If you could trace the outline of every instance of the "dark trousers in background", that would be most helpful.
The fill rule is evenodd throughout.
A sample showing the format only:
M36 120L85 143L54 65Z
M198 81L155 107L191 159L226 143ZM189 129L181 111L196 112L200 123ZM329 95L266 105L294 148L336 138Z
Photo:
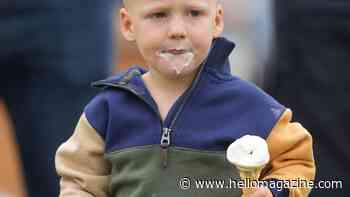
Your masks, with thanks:
M58 196L59 185L54 163L54 155L59 145L71 135L84 107L96 92L89 84L93 81L104 78L112 72L113 22L116 5L114 0L93 1L77 0L70 1L52 0L6 0L0 2L0 96L5 102L12 118L23 165L25 178L29 197L51 197Z
M8 86L1 89L3 98L8 109L14 124L16 138L19 145L19 149L24 170L24 174L28 192L30 197L58 196L59 182L55 171L54 158L55 152L60 144L70 136L84 106L92 96L96 93L88 84L80 86L74 86L61 78L58 78L54 73L28 72L20 72L12 73L7 72L9 80L3 81L4 77L2 74L2 84Z
M349 169L350 163L350 126L349 122L350 112L350 44L350 2L346 0L310 0L306 1L300 0L293 0L281 1L275 0L276 42L275 54L271 64L272 68L269 72L266 87L267 91L275 97L283 104L293 109L295 121L301 122L312 134L314 142L314 152L317 170L316 175L316 181L342 181L342 188L320 188L314 189L310 196L315 197L327 197L331 196L342 197L350 197L350 173Z

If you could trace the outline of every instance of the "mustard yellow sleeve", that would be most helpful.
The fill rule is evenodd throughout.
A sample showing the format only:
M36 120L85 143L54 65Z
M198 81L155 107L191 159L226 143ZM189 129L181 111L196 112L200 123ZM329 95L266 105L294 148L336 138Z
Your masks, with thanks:
M108 197L108 183L110 170L110 166L104 158L104 141L96 131L89 123L84 114L83 114L80 119L72 136L64 143L59 147L56 153L55 162L57 172L60 177L60 197Z
M298 179L303 180L314 180L315 174L315 165L312 146L312 137L308 131L300 124L295 122L291 122L292 117L292 113L288 108L284 113L269 135L267 141L270 153L270 161L263 171L262 174L263 179L296 180ZM310 189L305 187L289 188L289 197L299 197L308 196Z

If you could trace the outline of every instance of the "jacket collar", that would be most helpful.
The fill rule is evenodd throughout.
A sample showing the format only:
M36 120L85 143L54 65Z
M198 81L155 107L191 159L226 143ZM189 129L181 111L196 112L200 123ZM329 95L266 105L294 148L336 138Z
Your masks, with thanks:
M212 68L218 72L222 74L231 74L231 72L229 62L229 56L233 50L235 46L235 44L225 38L221 37L214 39L213 43L212 48L207 58L207 60L204 66Z

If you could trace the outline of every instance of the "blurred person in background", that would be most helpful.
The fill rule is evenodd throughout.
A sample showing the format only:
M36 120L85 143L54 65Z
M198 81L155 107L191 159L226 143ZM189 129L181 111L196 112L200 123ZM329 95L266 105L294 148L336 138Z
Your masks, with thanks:
M350 1L346 0L293 0L281 1L275 0L276 42L275 54L271 65L266 87L270 93L287 106L293 108L296 121L301 121L314 137L314 147L317 169L316 177L317 181L324 180L342 180L342 188L314 189L310 196L321 197L331 196L344 197L350 196L349 172L350 158L350 127L348 121L350 114L350 43Z
M14 125L15 135L19 148L20 158L23 163L23 171L29 197L45 197L58 196L58 178L55 173L54 162L54 154L59 145L69 137L74 129L74 124L79 117L81 109L96 92L89 86L90 82L106 77L112 69L112 35L113 13L115 5L114 0L92 1L75 0L71 1L49 0L6 0L0 2L0 63L2 70L0 74L0 97L4 102Z

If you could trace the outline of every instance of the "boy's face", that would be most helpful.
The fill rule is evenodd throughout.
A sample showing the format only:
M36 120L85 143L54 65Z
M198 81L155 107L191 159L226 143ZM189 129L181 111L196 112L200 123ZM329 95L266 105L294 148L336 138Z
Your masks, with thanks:
M142 55L150 68L161 74L171 78L182 76L192 73L196 70L208 54L210 47L213 38L219 36L223 29L223 10L216 0L125 0L125 8L120 9L121 25L121 30L125 38L130 41L135 41Z

